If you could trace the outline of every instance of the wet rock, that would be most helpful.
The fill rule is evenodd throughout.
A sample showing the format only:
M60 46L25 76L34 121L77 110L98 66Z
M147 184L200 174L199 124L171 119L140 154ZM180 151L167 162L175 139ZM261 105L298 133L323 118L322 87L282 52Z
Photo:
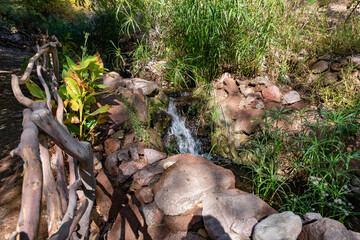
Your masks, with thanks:
M304 226L303 227L301 232L298 238L298 240L353 240L353 234L349 231L348 231L344 225L337 221L331 219L325 218L321 218L321 219L317 221Z
M252 131L252 120L264 114L264 110L258 109L241 109L238 114L235 122L234 131L236 133L242 133L250 134Z
M172 233L167 236L164 240L181 240L203 240L205 239L196 234L190 232L182 231L180 232Z
M262 95L265 100L268 101L281 102L281 93L278 87L274 85L269 87L268 87L262 91Z
M163 151L164 147L164 144L162 139L161 134L154 130L155 129L150 128L149 130L148 128L149 143L151 148L154 149L161 151Z
M294 91L291 91L287 93L284 96L284 98L282 104L286 105L287 104L292 104L296 102L299 102L301 100L300 95L298 92Z
M151 203L142 207L141 210L144 215L145 220L146 224L150 226L154 226L162 223L164 216L163 212L158 208L154 202L152 203Z
M120 147L120 140L112 138L108 138L104 143L105 147L105 153L108 155L117 151Z
M253 229L254 227L258 222L256 218L255 217L252 217L248 218L240 220L236 220L231 226L231 230L237 234L239 235L240 240L244 239L250 239L250 237L252 234Z
M285 212L271 215L266 218L260 222L255 226L253 236L253 240L266 240L270 239L277 240L296 240L301 231L302 227L302 222L300 217L289 211Z
M195 206L195 207L180 215L176 216L166 216L164 217L164 221L165 225L169 228L171 232L186 231L191 231L189 230L195 231L202 227L203 227L202 212L202 208L198 207L200 206Z
M148 115L148 110L143 93L141 88L135 90L133 95L133 99L131 103L134 108L136 112L135 112L138 118L138 120L142 123L140 124L147 125L148 123L147 119Z
M103 89L106 91L115 91L118 87L123 86L123 87L125 86L125 82L124 82L122 77L116 72L111 72L103 76L99 79L96 81L107 86L107 87Z
M212 239L217 239L224 235L235 236L231 239L236 239L237 234L231 232L231 225L237 220L245 219L253 217L258 220L264 217L277 212L262 200L256 196L237 189L230 189L204 198L203 203L203 212L202 212L205 228Z
M329 67L329 63L327 61L321 60L312 65L310 69L313 73L317 74L327 71Z
M153 149L146 148L145 150L144 148L144 157L146 162L147 160L148 164L152 164L162 159L166 158L167 154L163 152L158 151Z
M232 119L236 119L236 117L239 111L240 110L239 105L241 102L243 98L244 97L238 96L233 95L228 97L221 103L221 104L224 111L227 110L229 111L229 115L228 117Z
M218 166L203 157L197 156L191 154L187 154L182 156L179 160L165 171L160 178L160 180L156 183L154 188L155 202L164 213L171 216L179 215L194 207L194 205L200 202L205 197L210 194L218 192L225 189L234 188L235 184L235 179L234 175L231 171Z
M103 217L105 222L107 222L109 217L109 211L111 207L112 203L111 199L114 191L110 181L109 180L103 170L101 170L96 177L96 204L99 214Z

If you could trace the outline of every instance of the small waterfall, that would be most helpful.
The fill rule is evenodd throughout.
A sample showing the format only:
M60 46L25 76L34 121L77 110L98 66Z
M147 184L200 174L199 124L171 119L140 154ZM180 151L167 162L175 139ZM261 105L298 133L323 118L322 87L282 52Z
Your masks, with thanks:
M167 138L167 143L169 143L171 138L174 137L176 141L176 143L179 153L190 153L195 155L199 155L201 150L201 145L199 141L195 141L195 140L191 133L190 129L187 128L185 124L185 120L180 116L176 108L173 98L169 98L169 104L168 109L166 112L173 117L171 125L169 129L169 134Z

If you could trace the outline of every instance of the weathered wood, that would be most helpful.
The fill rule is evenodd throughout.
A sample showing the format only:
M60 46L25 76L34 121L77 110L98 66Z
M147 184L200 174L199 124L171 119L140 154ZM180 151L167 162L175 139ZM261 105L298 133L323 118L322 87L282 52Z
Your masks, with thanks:
M55 233L58 229L60 225L61 219L63 216L62 212L62 208L59 194L57 190L55 180L52 174L50 163L50 157L48 148L46 138L42 133L39 137L40 158L41 158L43 173L43 189L46 201L47 208L48 232L49 236Z
M24 128L19 146L15 152L24 159L24 173L21 203L21 209L17 229L18 237L21 239L37 239L41 209L42 187L43 183L42 180L42 168L40 160L38 133L38 129L34 123L30 120L31 110L26 108L23 112L23 128Z
M46 97L46 103L49 110L51 110L51 96L48 85L46 83L43 77L41 71L41 67L42 69L41 65L37 65L36 69L38 77L45 91Z
M69 195L69 204L63 219L60 226L59 230L50 237L49 240L63 240L68 238L68 237L73 231L70 232L70 229L75 216L75 213L77 205L77 199L76 192L78 188L78 187L81 183L81 180L76 180L71 186L70 184Z
M51 139L61 148L67 153L79 161L79 170L80 176L83 182L83 188L85 196L88 201L88 206L83 216L79 222L80 228L77 232L82 236L87 236L89 228L89 220L91 212L92 207L94 203L95 197L95 192L96 182L94 174L93 165L93 156L91 147L90 143L86 142L79 142L71 136L67 130L57 121L54 118L51 114L49 110L45 109L41 109L34 111L31 115L31 120L43 131L48 134Z
M49 135L50 138L62 149L67 153L74 157L81 163L86 165L91 157L92 153L92 149L88 147L89 143L85 142L80 142L73 138L70 134L59 122L55 120L50 111L46 109L41 109L34 111L31 115L31 120L42 130Z
M36 102L24 96L19 86L19 80L17 76L13 74L10 76L12 76L11 83L13 92L15 97L18 101L18 102L31 109L32 110L40 109L45 107L45 103L43 102Z

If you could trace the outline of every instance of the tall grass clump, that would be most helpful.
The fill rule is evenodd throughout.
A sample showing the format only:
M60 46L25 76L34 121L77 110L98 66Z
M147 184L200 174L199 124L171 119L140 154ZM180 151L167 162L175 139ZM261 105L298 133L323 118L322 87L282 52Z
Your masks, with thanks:
M327 217L335 218L343 222L347 216L356 214L353 206L348 200L353 194L350 188L350 181L352 174L349 164L350 160L359 158L360 151L349 151L347 147L352 137L359 132L359 108L343 109L336 111L323 110L312 112L303 111L295 113L276 111L267 112L263 118L263 130L250 140L251 152L254 161L250 166L254 193L265 199L270 203L285 210L289 210L301 215L307 212L318 212ZM301 122L301 128L291 132L278 126L287 126L294 121ZM311 119L310 115L316 116ZM281 122L286 124L278 124Z
M266 53L273 34L276 30L274 23L273 16L275 12L282 11L283 5L281 1L274 0L268 1L249 1L237 0L233 1L227 0L223 1L215 0L187 0L183 1L160 1L156 2L151 6L153 17L157 16L161 16L157 25L160 29L160 40L165 42L166 49L168 49L180 58L186 58L193 59L191 64L198 70L200 75L209 78L214 77L223 68L229 67L247 73L253 73L259 66L263 58Z

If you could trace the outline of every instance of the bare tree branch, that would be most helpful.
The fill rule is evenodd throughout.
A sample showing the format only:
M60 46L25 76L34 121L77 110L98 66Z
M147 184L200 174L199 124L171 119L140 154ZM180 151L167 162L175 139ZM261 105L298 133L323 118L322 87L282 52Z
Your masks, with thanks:
M21 204L21 209L16 232L18 232L21 239L37 239L37 237L40 219L43 178L42 180L42 169L40 159L38 135L38 129L34 123L30 120L31 110L26 108L23 113L23 131L17 153L24 161L24 174Z

